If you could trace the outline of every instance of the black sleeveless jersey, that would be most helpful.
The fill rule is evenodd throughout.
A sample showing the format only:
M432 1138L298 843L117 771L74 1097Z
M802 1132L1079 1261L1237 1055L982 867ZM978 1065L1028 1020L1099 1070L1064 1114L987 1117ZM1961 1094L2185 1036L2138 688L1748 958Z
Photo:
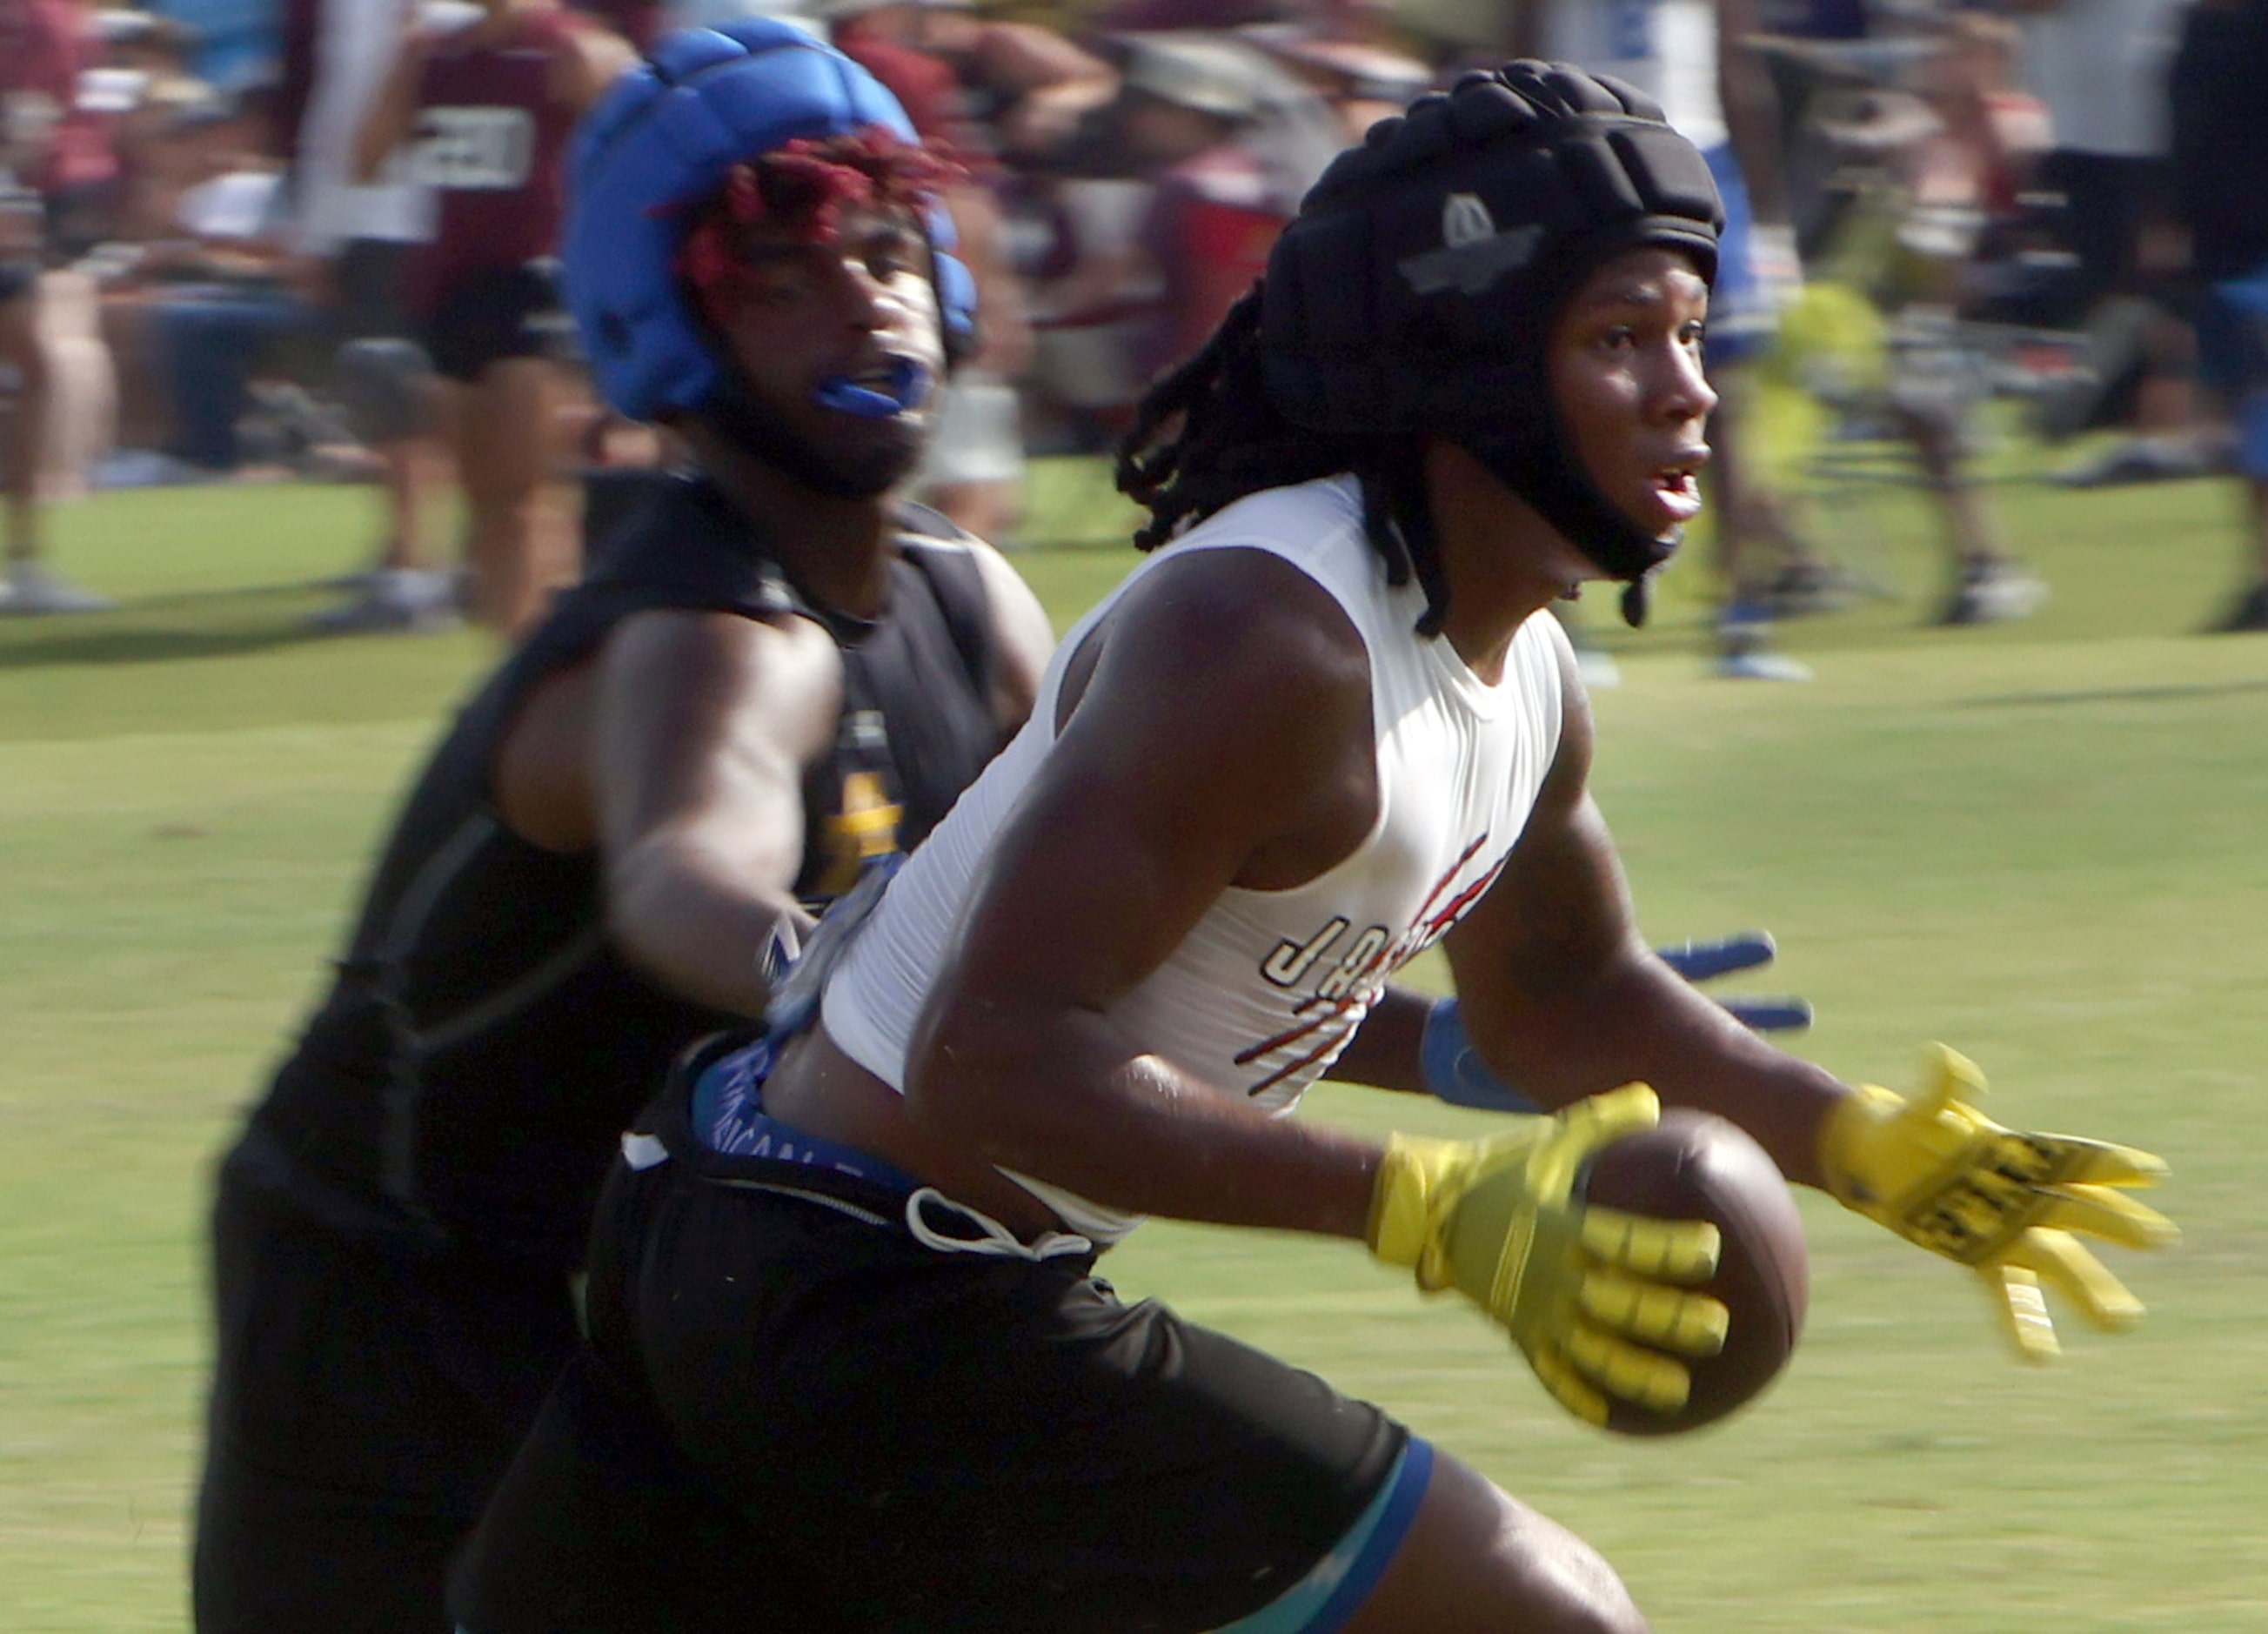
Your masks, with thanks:
M556 854L523 841L504 827L492 803L491 772L502 733L536 681L588 654L622 618L645 608L718 609L760 617L808 610L770 560L747 519L704 480L659 478L591 571L465 707L415 787L382 855L335 984L254 1114L237 1167L338 1228L415 1242L463 1246L570 1266L579 1264L591 1207L620 1133L679 1049L704 1033L743 1020L673 994L625 963L607 936L597 852ZM886 615L871 628L843 630L843 705L833 751L806 773L806 847L796 892L814 910L853 880L863 860L914 846L932 829L1003 741L991 701L990 626L976 561L943 517L905 506Z

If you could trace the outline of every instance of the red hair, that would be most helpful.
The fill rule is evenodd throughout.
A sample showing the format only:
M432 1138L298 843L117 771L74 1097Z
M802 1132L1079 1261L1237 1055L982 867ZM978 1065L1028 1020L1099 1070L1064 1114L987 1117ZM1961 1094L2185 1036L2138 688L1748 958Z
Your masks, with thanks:
M919 214L932 205L940 188L966 173L958 164L923 146L906 142L885 126L869 125L854 133L824 138L800 138L731 168L720 190L694 208L695 223L677 259L678 270L696 290L704 292L728 277L741 262L734 244L737 229L758 223L776 224L806 242L825 245L836 241L844 209L865 205L905 208Z

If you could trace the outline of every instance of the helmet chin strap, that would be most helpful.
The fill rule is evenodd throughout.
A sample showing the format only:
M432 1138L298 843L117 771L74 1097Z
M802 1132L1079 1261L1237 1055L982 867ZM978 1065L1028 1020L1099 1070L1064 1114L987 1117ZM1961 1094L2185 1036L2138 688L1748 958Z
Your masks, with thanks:
M928 398L931 384L930 370L912 359L900 357L892 360L890 383L880 390L861 385L843 375L829 379L813 394L813 401L821 408L871 419L888 419L921 405Z
M1624 586L1618 605L1621 615L1627 625L1634 629L1643 627L1647 615L1651 581L1651 573L1627 581Z
M1618 608L1626 623L1637 629L1647 616L1648 577L1675 554L1679 540L1650 536L1617 509L1576 464L1571 453L1548 433L1541 445L1495 434L1459 439L1491 474L1528 501L1543 517L1609 576L1625 582Z

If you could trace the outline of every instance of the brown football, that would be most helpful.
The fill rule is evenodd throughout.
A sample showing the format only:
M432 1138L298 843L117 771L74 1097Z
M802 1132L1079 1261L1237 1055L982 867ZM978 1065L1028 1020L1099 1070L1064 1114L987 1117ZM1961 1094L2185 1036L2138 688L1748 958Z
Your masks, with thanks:
M1723 1242L1717 1272L1702 1288L1726 1304L1731 1319L1726 1345L1716 1357L1691 1361L1691 1391L1683 1410L1661 1415L1623 1401L1612 1402L1608 1428L1634 1436L1679 1433L1714 1422L1745 1404L1765 1388L1787 1363L1800 1335L1808 1302L1808 1254L1801 1222L1788 1187L1770 1156L1746 1133L1724 1118L1690 1110L1668 1109L1655 1127L1616 1140L1594 1159L1587 1179L1587 1198L1596 1204L1663 1218L1705 1219L1718 1226Z

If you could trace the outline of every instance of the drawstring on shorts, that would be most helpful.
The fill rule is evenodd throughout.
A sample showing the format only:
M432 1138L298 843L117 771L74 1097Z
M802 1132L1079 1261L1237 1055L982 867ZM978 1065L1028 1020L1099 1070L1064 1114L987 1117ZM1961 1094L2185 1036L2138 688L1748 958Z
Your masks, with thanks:
M936 1252L971 1254L992 1257L1016 1257L1036 1262L1059 1257L1094 1253L1094 1244L1083 1235L1048 1231L1027 1245L997 1220L929 1187L920 1187L907 1197L904 1214L907 1227L917 1241ZM923 1218L924 1205L932 1203L946 1211L977 1233L975 1237L946 1235L933 1228Z

